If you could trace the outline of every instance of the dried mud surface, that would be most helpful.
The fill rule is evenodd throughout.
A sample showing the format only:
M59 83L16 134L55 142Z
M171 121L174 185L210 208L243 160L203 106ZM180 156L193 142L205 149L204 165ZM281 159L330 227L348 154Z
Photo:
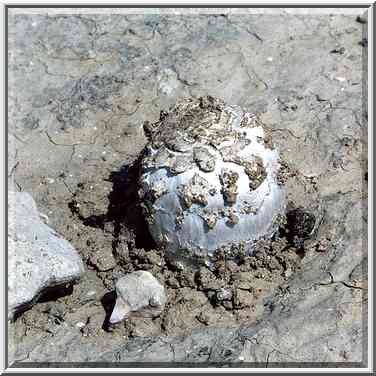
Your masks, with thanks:
M231 14L172 15L163 13L139 14L16 14L11 12L9 20L9 140L8 182L10 189L23 190L31 193L48 223L75 247L86 264L86 272L79 283L48 295L9 325L9 362L34 367L38 362L56 364L95 362L111 367L115 364L136 365L245 366L249 365L274 366L308 363L314 366L344 363L357 366L365 364L367 281L366 270L367 172L367 114L363 111L365 44L364 25L355 15ZM179 97L213 95L260 115L287 165L283 178L288 190L289 214L278 239L259 242L256 252L237 263L220 257L211 270L206 267L195 270L168 262L150 238L137 194L138 159L146 141L143 121L155 122ZM168 301L161 318L151 319L135 316L111 328L107 324L114 302L114 282L125 273L141 269L150 271L167 287Z

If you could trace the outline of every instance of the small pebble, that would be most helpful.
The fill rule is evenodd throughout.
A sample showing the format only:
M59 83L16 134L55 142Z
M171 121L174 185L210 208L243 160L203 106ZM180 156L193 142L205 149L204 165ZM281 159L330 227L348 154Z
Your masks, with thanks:
M143 315L149 317L157 317L162 311L167 299L164 288L154 276L149 272L142 270L130 273L119 279L116 283L116 291L117 297L115 306L109 321L111 325L119 322L128 317L131 312L139 311Z
M345 50L345 48L343 47L339 47L341 48L336 48L330 51L331 53L342 54L340 55L344 54Z
M43 213L39 213L39 215L44 221L48 223L49 221L49 219L47 215Z

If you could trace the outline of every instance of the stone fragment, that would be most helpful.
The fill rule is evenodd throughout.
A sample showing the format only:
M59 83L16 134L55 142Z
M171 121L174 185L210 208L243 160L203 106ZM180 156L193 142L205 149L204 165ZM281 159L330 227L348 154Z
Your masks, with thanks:
M42 221L34 200L27 192L9 192L8 199L9 222L8 249L9 270L8 275L8 319L12 319L16 313L27 308L36 302L45 289L61 287L79 279L84 271L83 263L79 255L70 243L64 239Z
M117 298L116 303L109 321L112 324L118 323L128 317L132 312L136 312L143 317L158 317L162 311L167 299L164 288L150 272L144 271L135 271L119 279L116 283L116 288Z

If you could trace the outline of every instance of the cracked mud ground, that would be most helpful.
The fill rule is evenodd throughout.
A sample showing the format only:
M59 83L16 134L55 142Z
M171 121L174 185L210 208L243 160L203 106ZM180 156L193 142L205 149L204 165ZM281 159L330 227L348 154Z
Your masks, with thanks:
M159 363L230 365L262 364L267 367L305 362L317 367L328 363L361 365L365 361L367 282L367 235L367 115L362 106L366 89L364 73L367 49L364 18L351 15L250 14L244 9L242 14L168 14L162 11L145 14L20 14L9 12L9 98L8 177L10 189L30 192L50 225L72 243L87 264L87 273L69 292L46 298L9 325L10 362L96 362ZM218 263L216 271L179 271L166 264L145 230L134 188L135 164L146 141L142 128L143 121L153 121L181 96L213 95L250 112L258 112L271 131L275 145L294 172L286 181L290 204L312 213L319 222L315 235L305 240L299 253L290 243L262 244L257 255L241 268L228 262ZM167 287L170 302L163 316L156 320L134 318L110 330L105 325L113 300L114 280L134 269L150 269ZM229 286L234 297L223 300Z

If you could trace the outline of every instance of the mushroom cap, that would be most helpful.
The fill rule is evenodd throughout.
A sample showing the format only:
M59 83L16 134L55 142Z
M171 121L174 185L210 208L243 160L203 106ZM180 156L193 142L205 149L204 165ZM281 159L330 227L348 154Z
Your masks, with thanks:
M220 100L210 97L184 99L167 113L163 113L160 120L154 124L147 124L148 143L145 149L141 167L140 184L140 195L143 202L151 234L157 243L165 246L169 254L178 258L211 257L219 250L242 246L248 252L252 252L252 244L258 239L272 236L278 228L278 217L285 214L285 189L277 182L277 175L280 167L278 151L270 146L265 129L256 115L245 112L239 106L228 106Z

